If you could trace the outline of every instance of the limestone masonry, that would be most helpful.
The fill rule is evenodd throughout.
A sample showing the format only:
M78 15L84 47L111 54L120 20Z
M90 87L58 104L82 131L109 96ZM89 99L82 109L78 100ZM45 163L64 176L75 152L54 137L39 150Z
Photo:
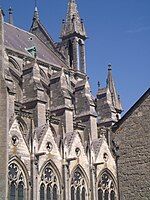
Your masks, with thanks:
M35 7L31 28L29 32L14 26L12 8L9 9L9 22L4 22L2 8L0 11L0 200L115 200L150 200L150 90L148 90L132 108L121 118L122 109L121 102L116 89L113 78L111 65L108 66L108 70L107 83L105 88L99 88L97 93L96 98L93 97L86 72L86 50L85 45L87 36L83 20L80 18L75 0L69 0L66 18L62 23L62 28L60 36L61 40L59 43L54 42L40 20L38 9Z

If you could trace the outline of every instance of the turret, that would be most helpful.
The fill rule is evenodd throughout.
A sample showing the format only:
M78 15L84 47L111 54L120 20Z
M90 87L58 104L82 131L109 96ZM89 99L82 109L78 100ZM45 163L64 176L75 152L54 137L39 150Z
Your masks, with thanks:
M56 115L56 117L58 117L64 125L65 130L66 134L68 132L73 132L73 109L72 98L73 92L71 86L71 85L68 74L65 73L64 69L60 70L62 71L54 72L56 73L52 74L50 82L51 96L51 105L50 110L52 114Z
M86 140L88 136L87 135L88 134L90 133L92 139L96 139L97 137L97 115L96 113L94 99L91 93L91 91L89 83L86 77L84 80L79 80L76 85L75 88L75 111L76 109L75 115L75 119L76 121L80 121L85 125L88 130L88 132L85 132L86 135L84 135L85 140Z
M100 126L109 127L120 119L120 115L122 111L122 107L121 105L120 98L117 93L115 85L112 74L112 69L110 63L108 66L108 73L106 87L104 88L99 88L98 91L97 95L96 102L98 117L98 125Z
M84 73L86 73L86 69L85 50L85 41L87 38L85 30L83 21L80 17L77 9L77 5L75 0L69 0L68 6L68 10L66 18L66 20L63 20L62 26L61 37L62 41L61 46L61 48L65 55L68 62L68 65L75 70L78 70Z

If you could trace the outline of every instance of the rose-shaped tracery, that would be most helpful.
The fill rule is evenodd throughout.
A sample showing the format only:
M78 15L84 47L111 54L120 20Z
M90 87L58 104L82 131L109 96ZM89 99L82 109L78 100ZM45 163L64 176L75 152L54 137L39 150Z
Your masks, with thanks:
M8 191L9 195L9 199L10 199L17 200L15 199L23 200L25 196L26 191L25 186L26 188L26 183L24 174L22 169L21 166L20 166L14 162L13 162L9 164L8 169L8 177L9 193Z

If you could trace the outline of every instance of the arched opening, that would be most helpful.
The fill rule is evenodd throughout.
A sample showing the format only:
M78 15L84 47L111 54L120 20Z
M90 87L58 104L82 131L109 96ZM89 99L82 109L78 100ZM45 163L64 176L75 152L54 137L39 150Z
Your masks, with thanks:
M107 170L105 171L99 176L98 183L97 194L98 192L98 200L115 200L116 198L116 192L115 194L116 188L114 180L108 171Z
M51 163L50 161L43 169L41 173L41 187L43 184L44 188L42 191L40 187L40 198L42 194L42 199L39 200L43 200L43 191L44 189L44 196L45 194L44 199L47 200L58 200L59 198L59 191L60 189L59 184L59 180L55 170L54 169L54 168Z
M40 200L45 200L45 185L43 184L41 184L40 189Z
M53 188L53 200L57 200L57 194L58 196L57 189L57 185L54 185Z
M68 48L69 62L71 69L73 66L73 45L71 40L69 40L68 43L69 48Z
M115 193L112 189L110 196L110 200L115 200Z
M16 196L16 187L15 182L12 182L10 186L10 195L9 199L11 200L15 200Z
M75 200L75 189L73 185L71 188L71 200Z
M98 191L98 200L103 200L103 192L100 188Z
M104 195L104 200L108 200L109 198L109 191L107 190L105 190Z
M18 200L24 200L24 183L22 182L21 181L18 185Z
M71 184L71 200L87 200L86 195L87 197L87 184L85 176L80 168L81 167L77 167L73 173L72 175Z
M47 189L47 200L52 200L52 189L50 184L48 184Z
M80 200L80 187L78 187L76 193L76 200Z
M82 200L85 200L86 196L85 198L86 194L86 191L84 187L82 189Z
M20 165L15 161L13 161L9 164L8 169L8 199L11 200L24 200L27 195L27 177L25 175L23 168L24 167Z

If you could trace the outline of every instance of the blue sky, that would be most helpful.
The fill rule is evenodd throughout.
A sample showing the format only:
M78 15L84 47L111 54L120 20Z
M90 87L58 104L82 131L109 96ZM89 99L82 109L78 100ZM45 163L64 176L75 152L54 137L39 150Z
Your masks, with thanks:
M97 93L97 82L100 81L102 87L105 86L108 62L112 64L113 74L118 92L120 94L124 110L127 111L149 87L150 83L150 8L150 0L83 0L77 0L78 6L78 10L80 11L80 15L84 20L88 38L86 46L88 74L90 78L91 88L94 95ZM55 41L59 41L59 35L61 28L61 20L66 17L67 4L68 0L38 0L38 7L42 24L45 26L52 37ZM7 22L8 14L7 9L12 6L14 13L14 24L26 30L29 30L32 20L34 5L34 0L1 0L0 3L5 13L5 19Z

